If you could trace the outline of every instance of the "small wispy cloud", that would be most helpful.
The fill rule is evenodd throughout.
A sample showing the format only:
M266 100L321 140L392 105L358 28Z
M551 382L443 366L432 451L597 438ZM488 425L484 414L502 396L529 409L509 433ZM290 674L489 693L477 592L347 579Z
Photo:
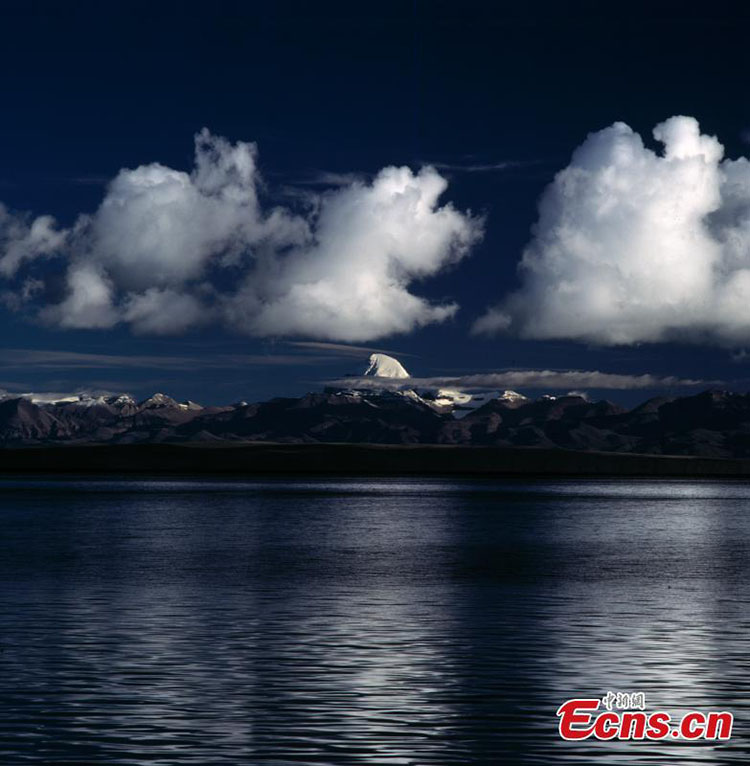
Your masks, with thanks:
M382 348L333 343L329 342L301 341L288 341L287 345L307 351L320 351L331 354L347 357L356 357L361 358L369 355L373 353L382 353L393 356L406 357L414 357L417 355L398 351L388 350Z
M49 350L25 349L3 349L0 355L0 369L155 369L179 371L201 369L232 369L238 367L263 366L284 366L318 364L323 361L324 357L299 354L222 354L212 356L198 355L193 356L119 355Z
M106 186L111 181L111 177L93 175L89 176L80 176L69 178L71 184L83 186Z
M501 161L492 163L470 163L466 164L460 163L432 162L426 163L438 170L442 170L452 172L479 173L485 173L501 171L524 166L529 162L513 161Z
M319 187L336 187L347 186L358 182L362 182L366 179L363 174L351 172L313 171L308 173L299 175L291 182L293 185Z

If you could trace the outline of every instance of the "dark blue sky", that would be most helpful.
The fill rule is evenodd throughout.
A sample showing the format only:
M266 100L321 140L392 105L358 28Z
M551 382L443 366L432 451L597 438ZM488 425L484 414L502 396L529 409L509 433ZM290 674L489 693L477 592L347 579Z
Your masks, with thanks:
M746 42L748 15L742 4L705 3L697 12L680 3L641 4L452 2L394 3L39 3L5 3L0 69L3 118L0 124L0 199L11 210L53 215L69 227L80 213L94 213L117 171L155 161L184 172L192 168L193 135L204 126L231 141L256 141L269 204L286 201L285 191L325 172L373 174L384 166L435 163L450 182L443 200L486 217L484 239L457 266L410 286L410 291L433 300L453 299L462 307L454 319L409 333L356 344L399 352L410 371L424 376L492 371L512 367L578 369L724 380L733 388L747 389L747 363L732 361L735 348L667 343L601 347L579 342L471 336L471 323L518 285L517 265L536 218L539 195L588 134L622 119L653 147L652 126L677 113L696 117L704 133L717 134L730 158L748 152L743 137L750 128ZM84 387L125 390L144 395L156 389L201 401L254 400L316 388L321 380L361 368L361 359L340 352L307 352L286 342L306 337L253 339L215 324L169 337L132 334L128 328L60 330L32 321L27 313L1 310L0 388L62 390ZM50 351L129 356L131 363L59 357L30 352ZM628 403L645 397L652 391L614 391L607 397Z

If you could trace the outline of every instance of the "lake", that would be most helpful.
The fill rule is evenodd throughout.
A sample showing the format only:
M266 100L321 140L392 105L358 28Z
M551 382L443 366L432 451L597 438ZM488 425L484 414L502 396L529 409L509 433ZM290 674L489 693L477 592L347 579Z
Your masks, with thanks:
M220 480L19 477L0 481L0 764L19 764L416 764L717 764L750 762L750 484L715 481L492 481L421 479L318 479ZM571 697L601 697L608 691L644 691L649 709L733 711L734 735L729 743L561 741L555 709Z

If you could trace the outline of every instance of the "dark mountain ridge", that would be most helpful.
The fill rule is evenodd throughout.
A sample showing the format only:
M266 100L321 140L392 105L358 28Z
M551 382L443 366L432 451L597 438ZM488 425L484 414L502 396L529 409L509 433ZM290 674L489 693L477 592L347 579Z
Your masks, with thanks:
M750 395L714 390L672 399L654 398L630 410L605 400L593 402L576 395L530 399L491 399L467 415L437 406L412 391L327 391L294 398L278 398L265 402L208 408L191 402L178 402L160 393L139 403L127 396L70 398L59 401L41 402L22 397L0 399L0 446L8 447L56 444L120 444L218 442L421 444L524 447L664 455L688 455L724 458L750 458Z

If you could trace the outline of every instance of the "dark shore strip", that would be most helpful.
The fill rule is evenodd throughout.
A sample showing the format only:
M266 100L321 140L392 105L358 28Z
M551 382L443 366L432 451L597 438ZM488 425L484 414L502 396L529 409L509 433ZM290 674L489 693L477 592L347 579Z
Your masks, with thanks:
M663 456L523 448L411 445L222 443L218 444L173 444L42 446L0 449L0 473L93 474L260 475L280 474L335 475L507 476L682 477L750 477L750 460L739 460L681 456Z

